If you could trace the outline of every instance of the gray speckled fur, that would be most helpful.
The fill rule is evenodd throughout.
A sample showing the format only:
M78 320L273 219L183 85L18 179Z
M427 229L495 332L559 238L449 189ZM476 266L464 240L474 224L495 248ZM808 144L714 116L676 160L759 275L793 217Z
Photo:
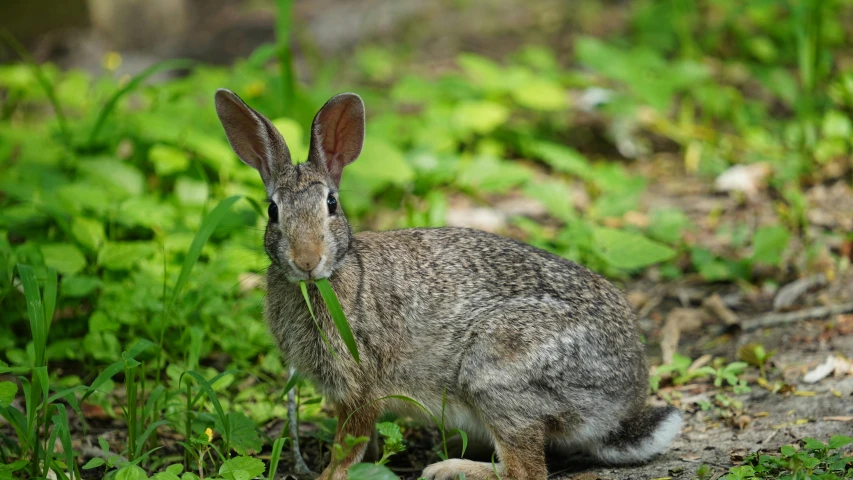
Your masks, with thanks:
M286 149L272 153L276 174L265 183L271 198L278 205L279 221L268 223L264 244L272 262L267 274L266 319L287 361L309 378L343 416L372 400L389 395L405 395L418 399L438 415L446 389L448 421L472 436L495 442L503 478L546 478L542 451L546 442L587 450L609 462L641 462L666 448L679 427L680 416L673 410L646 407L647 366L634 312L622 293L608 281L584 267L528 245L485 232L459 228L414 229L352 234L341 208L330 217L324 204L328 194L337 195L337 187L326 171L324 152L317 150L323 128L315 121L309 162L293 167ZM360 366L349 356L316 288L310 284L309 293L319 323L340 355L333 357L322 341L307 310L297 282L307 275L293 266L292 251L312 247L324 256L318 272L329 278L352 327L361 357ZM492 466L457 460L431 465L424 473L429 478L444 479L464 471L469 479L492 478ZM351 434L363 434L381 408L418 414L404 402L384 401L379 408L360 409L362 427L354 419ZM358 451L337 470L327 469L322 478L342 478L346 466L359 460L363 451Z

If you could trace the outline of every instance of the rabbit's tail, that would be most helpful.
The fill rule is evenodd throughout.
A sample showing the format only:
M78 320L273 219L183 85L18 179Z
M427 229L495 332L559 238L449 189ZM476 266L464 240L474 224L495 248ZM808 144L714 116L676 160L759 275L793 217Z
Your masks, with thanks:
M681 430L682 422L681 411L674 407L656 407L646 406L639 415L623 420L620 428L609 437L592 453L602 461L612 464L630 464L646 462L656 455L666 450Z

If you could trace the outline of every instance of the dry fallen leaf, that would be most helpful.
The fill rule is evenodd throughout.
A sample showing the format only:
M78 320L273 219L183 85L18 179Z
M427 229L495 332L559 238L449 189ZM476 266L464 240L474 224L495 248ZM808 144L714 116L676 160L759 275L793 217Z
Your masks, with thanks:
M853 363L845 359L834 356L829 356L824 363L819 365L810 371L802 378L805 383L813 384L825 378L834 373L836 377L847 375L853 372Z
M715 190L723 192L741 192L752 198L761 190L766 187L766 180L771 172L771 168L769 164L764 162L747 165L737 165L733 166L718 176L715 181Z

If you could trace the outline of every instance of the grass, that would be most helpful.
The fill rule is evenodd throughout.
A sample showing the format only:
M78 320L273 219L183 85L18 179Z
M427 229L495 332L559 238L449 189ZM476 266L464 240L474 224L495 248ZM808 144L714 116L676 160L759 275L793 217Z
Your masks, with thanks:
M827 165L849 161L853 128L853 70L837 57L850 47L848 28L839 21L851 8L847 1L753 2L634 2L628 12L631 26L608 37L577 37L571 60L553 47L530 45L498 61L471 53L454 58L453 67L425 76L408 69L405 49L374 45L356 49L349 61L317 61L314 84L299 84L292 60L295 34L290 0L277 1L276 45L262 47L248 59L227 69L170 59L129 78L95 77L36 64L11 36L3 34L23 63L0 66L0 191L0 327L12 334L0 339L0 413L12 428L0 431L0 479L8 475L129 478L245 478L277 475L283 449L294 441L288 429L269 439L265 425L289 415L284 398L293 395L293 415L325 429L320 395L282 363L259 316L264 292L255 284L268 263L260 247L266 218L255 200L265 195L259 180L242 169L220 131L210 100L214 89L228 86L273 118L298 161L307 157L307 125L318 105L336 91L358 90L371 110L365 152L344 176L340 201L356 229L445 225L450 209L467 204L484 207L517 197L542 205L542 214L503 217L503 228L526 242L580 262L618 281L657 272L665 278L731 283L757 290L823 269L826 244L853 240L839 232L810 233L806 187L823 181ZM775 225L727 225L705 232L681 208L636 212L652 181L613 152L634 144L644 165L676 155L689 173L709 182L729 166L767 160ZM707 383L716 393L706 407L731 417L738 392L775 383L769 352L753 344L736 359L722 359L690 371L691 359L679 356L652 376L658 384ZM328 335L339 335L350 356L360 362L356 340L329 281L300 285L312 318L309 290L316 287L337 328L319 334L332 352ZM98 437L102 456L85 460L71 442L90 433L88 422L120 421L125 427L118 442ZM441 435L440 455L447 456L446 439L458 434L467 448L466 432L445 430L443 412L427 412ZM385 463L404 446L395 429L385 424ZM601 102L583 116L574 101L590 91L604 91ZM586 115L595 117L597 143L582 143ZM778 475L799 475L758 457L743 467L773 467ZM187 75L152 85L152 76L179 70ZM828 469L829 451L802 449ZM386 475L386 465L375 465L351 476ZM828 255L832 271L844 268L844 259L832 250ZM101 419L87 417L82 409L102 411ZM726 237L725 249L708 244ZM420 405L415 398L392 398Z

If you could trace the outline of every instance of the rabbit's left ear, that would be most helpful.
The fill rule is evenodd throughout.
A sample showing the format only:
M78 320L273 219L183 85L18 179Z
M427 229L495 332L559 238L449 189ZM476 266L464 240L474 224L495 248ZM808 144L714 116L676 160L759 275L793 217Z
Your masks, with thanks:
M365 134L365 110L363 101L359 96L353 93L342 93L331 98L320 110L315 117L312 126L309 160L322 167L328 172L336 186L340 184L343 168L347 165L355 161L361 152Z

